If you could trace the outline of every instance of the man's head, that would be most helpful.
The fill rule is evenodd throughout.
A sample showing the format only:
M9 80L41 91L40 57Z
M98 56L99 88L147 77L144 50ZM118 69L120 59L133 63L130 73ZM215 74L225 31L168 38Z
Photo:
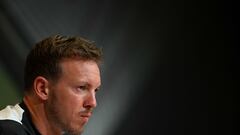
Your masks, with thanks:
M101 61L102 55L102 53L100 49L93 44L94 43L80 37L66 37L58 35L55 36L52 36L43 40L35 45L34 47L28 55L26 61L24 74L25 90L28 91L30 90L33 84L34 80L37 76L42 76L53 81L57 81L59 77L61 74L60 62L64 59L68 58L71 59L75 59L90 60L94 61L99 65Z
M83 131L83 127L86 123L91 115L93 109L97 105L95 96L96 90L98 90L101 84L99 65L101 58L101 51L97 47L87 40L77 37L70 37L52 36L36 44L27 57L25 68L25 85L26 93L34 93L44 105L44 111L46 114L46 118L49 124L62 131L71 133L72 134L78 134Z

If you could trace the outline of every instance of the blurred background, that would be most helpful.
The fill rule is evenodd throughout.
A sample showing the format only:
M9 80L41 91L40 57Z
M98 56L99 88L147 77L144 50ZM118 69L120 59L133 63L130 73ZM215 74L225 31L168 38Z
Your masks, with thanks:
M195 1L181 1L173 0L149 1L130 0L126 1L108 0L8 0L0 0L0 7L0 110L9 104L14 104L21 101L23 88L23 70L25 58L32 46L38 41L48 36L57 34L66 35L77 35L95 41L98 46L103 48L104 54L104 63L102 67L102 87L97 96L98 100L98 106L92 118L86 127L84 135L187 135L225 134L231 135L237 132L236 117L239 111L237 101L237 92L239 84L239 59L238 54L239 36L238 5L231 1L211 1L207 0Z

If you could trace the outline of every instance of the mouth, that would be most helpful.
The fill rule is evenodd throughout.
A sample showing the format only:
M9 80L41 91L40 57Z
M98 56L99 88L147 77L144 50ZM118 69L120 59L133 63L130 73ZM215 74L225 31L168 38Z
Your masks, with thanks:
M91 113L84 113L80 115L82 119L84 122L88 122L89 118L91 117Z
M91 117L92 113L90 112L85 112L87 113L83 113L82 112L81 117Z

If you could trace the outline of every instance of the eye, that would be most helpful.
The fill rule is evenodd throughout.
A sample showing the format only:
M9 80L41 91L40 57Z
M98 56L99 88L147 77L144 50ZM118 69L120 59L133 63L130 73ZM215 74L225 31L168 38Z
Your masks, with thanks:
M96 94L98 92L100 88L96 88L95 91Z
M87 88L87 86L85 85L81 85L83 86L79 86L78 89L81 90L86 90Z

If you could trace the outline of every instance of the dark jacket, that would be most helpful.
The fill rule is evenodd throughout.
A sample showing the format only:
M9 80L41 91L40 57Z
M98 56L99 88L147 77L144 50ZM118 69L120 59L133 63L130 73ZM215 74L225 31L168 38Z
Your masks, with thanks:
M24 102L21 103L14 106L8 106L2 110L0 110L0 135L40 135L40 134L33 124L31 120L31 117L29 112Z

